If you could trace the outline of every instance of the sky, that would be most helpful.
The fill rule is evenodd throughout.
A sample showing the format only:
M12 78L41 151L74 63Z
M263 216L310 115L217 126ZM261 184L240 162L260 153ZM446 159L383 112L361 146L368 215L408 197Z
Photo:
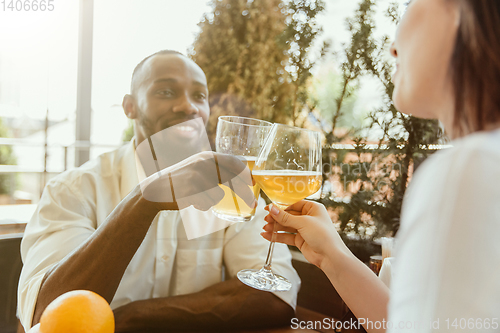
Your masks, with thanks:
M52 120L62 120L75 110L76 98L76 82L78 51L78 1L56 1L53 12L18 12L0 11L0 60L3 71L0 75L0 80L17 81L20 85L20 107L16 112L20 111L34 118L43 118L48 106ZM129 0L99 0L94 2L93 72L92 105L95 110L121 103L122 96L128 92L132 70L138 62L148 55L160 49L170 48L184 52L191 45L198 30L197 24L209 7L204 0ZM8 115L11 108L1 108L0 115Z
M129 92L131 74L136 64L146 56L160 49L174 49L186 54L199 30L197 23L210 8L207 0L95 0L94 6L92 106L93 140L109 142L104 137L109 134L103 124L113 123L115 141L119 143L121 131L128 125L121 106L123 95ZM79 1L53 0L54 11L13 11L0 9L0 116L16 117L25 116L36 119L43 119L48 108L50 120L73 119L76 105L76 83L78 48ZM341 50L342 43L347 43L349 37L344 19L352 14L357 7L358 0L325 0L326 10L318 19L324 31L317 43L317 49L324 39L332 40L335 51ZM378 35L387 34L393 39L395 28L380 12L377 16ZM367 80L364 86L366 98L360 102L371 106L379 95L376 84ZM378 0L379 8L386 9L390 0ZM324 67L318 65L316 71Z

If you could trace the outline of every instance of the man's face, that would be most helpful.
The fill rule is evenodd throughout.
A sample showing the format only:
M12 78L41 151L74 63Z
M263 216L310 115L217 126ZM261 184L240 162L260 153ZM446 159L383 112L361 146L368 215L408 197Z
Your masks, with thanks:
M192 61L182 56L174 54L157 55L147 60L135 78L133 83L134 89L131 103L133 103L134 112L128 112L124 102L126 115L135 120L135 133L138 144L150 136L174 125L196 118L201 117L205 126L209 116L208 91L206 78L201 68ZM172 142L173 146L177 143L184 145L188 145L197 141L204 130L192 122L190 126L178 126L168 131L173 131L178 142Z

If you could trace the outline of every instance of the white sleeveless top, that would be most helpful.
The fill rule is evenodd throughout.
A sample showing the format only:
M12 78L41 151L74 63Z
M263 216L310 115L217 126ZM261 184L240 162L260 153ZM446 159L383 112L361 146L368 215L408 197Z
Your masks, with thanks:
M478 133L452 143L454 147L438 152L425 161L414 175L404 200L400 229L397 238L388 322L388 332L500 332L500 130Z

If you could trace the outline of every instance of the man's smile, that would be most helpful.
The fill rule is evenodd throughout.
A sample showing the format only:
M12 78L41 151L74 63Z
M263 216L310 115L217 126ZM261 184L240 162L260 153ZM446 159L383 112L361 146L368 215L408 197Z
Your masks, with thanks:
M196 125L195 122L183 122L173 126L169 129L169 131L173 131L178 135L181 137L188 138L193 138L199 136L200 130Z

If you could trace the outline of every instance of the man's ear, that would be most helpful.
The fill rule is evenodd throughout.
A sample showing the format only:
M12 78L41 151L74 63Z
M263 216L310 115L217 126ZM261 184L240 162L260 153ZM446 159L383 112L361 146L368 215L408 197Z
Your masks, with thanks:
M129 119L136 119L137 117L137 111L135 98L131 95L130 94L126 94L123 99L122 106L124 110L124 112Z

